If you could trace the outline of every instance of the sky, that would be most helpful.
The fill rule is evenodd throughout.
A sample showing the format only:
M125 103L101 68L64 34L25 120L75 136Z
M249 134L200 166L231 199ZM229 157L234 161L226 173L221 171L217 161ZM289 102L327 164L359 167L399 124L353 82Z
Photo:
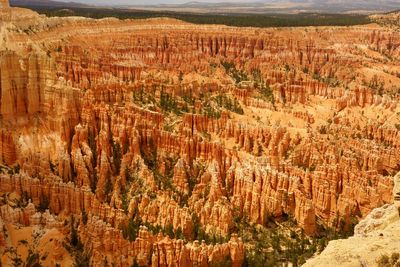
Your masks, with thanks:
M253 3L258 1L256 0L111 0L113 1L107 0L63 0L61 1L68 2L77 2L89 4L104 4L111 5L109 4L118 5L146 5L167 4L181 4L189 2L203 2L212 3L231 2L229 3L238 2L243 3L247 2L251 2Z
M110 5L147 5L170 4L181 4L189 2L196 2L219 3L226 2L235 3L233 2L248 3L262 2L264 3L273 2L277 2L277 0L57 0L55 1L74 2L78 2L87 4ZM352 3L352 0L318 0L315 2L323 3L327 3L339 5L343 5L347 3ZM395 3L400 2L400 0L358 0L354 2L356 2L359 4L364 2L367 3L373 3L375 4L389 2ZM314 2L311 0L279 0L282 2L308 2L306 1Z

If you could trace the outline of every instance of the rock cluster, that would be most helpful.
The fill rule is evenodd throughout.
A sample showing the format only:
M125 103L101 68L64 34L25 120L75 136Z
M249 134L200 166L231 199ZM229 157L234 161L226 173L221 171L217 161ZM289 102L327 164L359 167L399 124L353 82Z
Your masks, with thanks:
M167 19L121 21L114 19L94 20L82 18L47 18L11 7L11 18L0 32L0 40L7 40L0 52L0 159L4 173L0 175L0 191L25 196L33 202L24 209L1 208L1 218L11 223L29 226L42 224L63 231L59 222L71 215L90 214L87 224L80 223L78 232L86 248L93 251L90 261L94 265L108 263L123 266L136 260L139 265L166 266L205 266L229 261L239 267L244 260L244 244L234 232L238 220L245 218L250 224L267 225L269 218L292 217L308 235L317 234L319 224L337 229L364 217L376 207L392 202L393 175L400 170L400 145L399 96L394 85L399 82L395 67L400 59L400 39L397 32L377 26L294 29L240 29L223 26L200 26ZM141 226L136 240L128 241L122 233L130 222ZM195 239L200 234L204 237L229 240L215 245ZM49 213L37 214L31 205L39 206L48 202ZM165 233L158 235L154 229L162 229Z

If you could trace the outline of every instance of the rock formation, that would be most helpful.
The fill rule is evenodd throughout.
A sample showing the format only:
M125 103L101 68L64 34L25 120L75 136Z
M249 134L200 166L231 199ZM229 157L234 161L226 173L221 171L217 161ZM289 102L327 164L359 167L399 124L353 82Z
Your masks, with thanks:
M391 255L398 252L400 241L397 234L400 227L399 203L396 200L395 204L387 204L381 207L375 209L362 220L355 228L355 235L347 239L331 241L325 250L319 255L309 260L304 266L336 266L340 265L351 266L368 265L375 266L383 255ZM397 193L397 189L392 192Z
M91 251L90 262L94 266L108 263L123 267L134 262L143 266L209 266L227 263L240 267L251 245L241 242L242 221L251 226L267 228L271 219L278 221L291 219L309 236L319 234L321 227L339 229L364 218L375 208L393 202L394 175L400 171L400 128L399 85L400 36L396 31L375 25L347 27L260 29L196 25L170 19L133 20L70 18L46 18L28 10L9 8L9 19L2 20L0 35L0 158L1 164L0 191L16 195L21 203L30 199L32 203L22 209L16 204L2 203L1 218L3 223L58 230L60 239L69 238L73 226L86 250ZM0 249L13 247L0 231ZM64 252L63 247L53 260L57 263Z

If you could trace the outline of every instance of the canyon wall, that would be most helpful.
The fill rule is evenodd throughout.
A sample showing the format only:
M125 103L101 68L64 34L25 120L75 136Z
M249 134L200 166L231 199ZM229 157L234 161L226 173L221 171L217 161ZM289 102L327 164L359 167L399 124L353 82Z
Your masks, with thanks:
M82 219L84 213L88 214L87 225L81 222L77 231L85 248L92 252L90 260L93 265L108 263L124 266L134 260L140 265L165 266L211 265L229 261L239 267L244 259L244 244L238 236L240 222L267 227L270 219L281 220L289 217L308 235L317 235L322 227L339 229L350 227L376 207L392 202L393 175L400 170L400 127L398 86L400 79L396 68L400 59L400 36L397 32L377 26L267 29L237 28L213 25L201 26L168 19L132 20L69 18L47 18L12 7L10 19L3 21L0 39L7 40L0 54L0 158L4 174L0 175L0 192L12 192L33 202L22 212L3 207L2 221L31 226L37 216L34 208L46 204L57 225L72 214ZM129 225L137 227L138 236L129 242Z

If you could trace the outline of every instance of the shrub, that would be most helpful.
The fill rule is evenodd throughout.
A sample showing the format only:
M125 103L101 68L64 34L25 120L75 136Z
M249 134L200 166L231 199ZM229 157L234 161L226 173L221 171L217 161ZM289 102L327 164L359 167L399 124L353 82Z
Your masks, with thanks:
M394 252L393 254L392 252L391 259L391 264L394 265L397 263L400 257L400 254L396 252Z
M232 62L223 61L221 64L225 69L226 73L235 80L236 84L241 83L239 82L244 81L248 80L248 76L247 75L244 71L240 70L237 70L235 64Z
M37 253L31 252L33 251L29 249L29 250L25 266L28 267L38 267L42 266L40 264L39 254Z
M45 212L48 208L49 210L49 200L47 196L42 195L40 199L40 202L38 207L38 211L41 212Z
M81 218L84 225L86 225L88 220L88 216L86 212L87 211L82 211Z
M325 135L328 133L328 127L324 125L323 125L319 127L318 130L320 134Z
M121 173L120 172L121 163L122 159L122 152L120 143L117 141L113 141L113 162L116 175L117 174Z
M110 192L111 193L113 189L113 184L111 179L111 175L109 173L106 178L106 182L104 190L105 190L104 193L105 191L106 201L109 203L111 200Z
M264 100L271 102L273 105L274 103L274 98L272 89L267 85L263 84L259 90L259 92Z
M388 255L386 254L382 254L384 255L381 255L379 259L377 261L378 267L389 267L391 266L390 261L390 259Z

